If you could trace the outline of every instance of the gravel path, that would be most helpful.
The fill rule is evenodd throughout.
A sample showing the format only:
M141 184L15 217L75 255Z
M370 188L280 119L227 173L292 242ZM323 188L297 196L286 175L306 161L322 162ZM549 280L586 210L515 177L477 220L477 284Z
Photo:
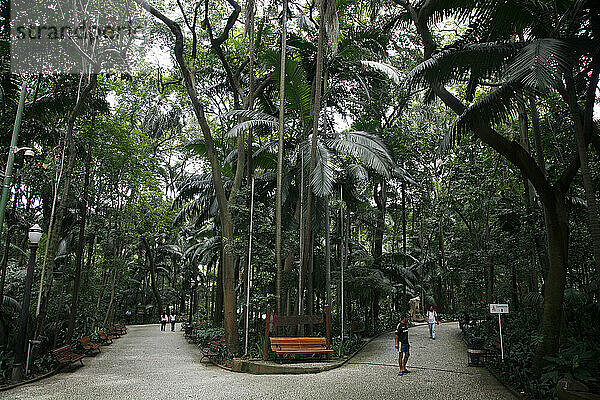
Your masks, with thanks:
M411 355L409 366L413 373L397 377L397 354L394 348L393 334L386 334L373 341L347 364L337 369L313 375L250 375L231 372L199 362L201 354L196 347L187 343L179 330L161 332L158 326L130 326L128 334L103 350L97 357L84 359L85 366L0 394L0 398L21 399L263 399L441 399L479 399L484 400L515 399L508 391L482 368L467 367L466 351L456 323L439 325L437 340L429 340L426 325L410 328Z

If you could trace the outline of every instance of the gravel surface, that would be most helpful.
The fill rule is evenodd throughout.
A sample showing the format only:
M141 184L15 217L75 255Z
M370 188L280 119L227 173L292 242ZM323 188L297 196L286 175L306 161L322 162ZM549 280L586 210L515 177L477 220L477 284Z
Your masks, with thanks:
M84 359L85 366L0 394L0 398L21 399L252 399L477 399L485 400L515 398L483 368L467 367L467 354L456 323L438 325L436 341L429 339L426 325L410 328L411 357L408 364L413 373L397 377L398 367L393 334L386 334L373 341L348 363L337 369L312 375L250 375L231 372L200 362L201 352L194 346L187 343L178 328L176 332L161 332L159 326L130 326L127 334L112 345L104 347L98 356Z

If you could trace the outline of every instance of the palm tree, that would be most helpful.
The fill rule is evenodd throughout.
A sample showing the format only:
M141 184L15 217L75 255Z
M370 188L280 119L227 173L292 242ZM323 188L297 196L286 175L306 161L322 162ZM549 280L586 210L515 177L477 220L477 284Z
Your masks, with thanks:
M555 353L558 348L561 325L560 319L565 285L565 273L568 257L569 228L565 202L565 195L580 165L584 166L586 148L595 135L590 113L598 80L598 65L592 62L591 72L582 92L577 94L572 83L574 70L584 64L573 65L572 60L598 60L598 55L590 53L590 48L597 48L598 44L583 47L575 45L583 41L594 42L590 30L583 27L594 25L588 21L598 18L590 1L577 1L559 5L515 0L499 4L495 1L443 2L428 3L427 7L413 6L404 0L395 0L407 13L422 38L424 49L424 61L409 74L411 82L424 82L431 88L432 92L460 117L452 131L451 141L469 130L519 168L536 190L543 205L548 236L550 266L545 287L542 339L537 349L534 364L535 373L539 376L545 363L545 357ZM542 92L555 89L570 107L579 144L579 153L554 183L550 181L545 172L526 149L495 131L492 126L505 120L515 106L517 98L532 89ZM428 25L429 22L444 15L454 15L459 19L469 15L470 10L475 10L474 23L467 33L451 46L438 50ZM471 99L476 87L490 78L502 81L498 88L468 107L445 88L446 84L467 77L466 99ZM590 213L593 235L600 242L600 229L593 227L597 214L593 201ZM510 40L526 31L532 32L526 39ZM580 98L586 100L583 111L576 105Z

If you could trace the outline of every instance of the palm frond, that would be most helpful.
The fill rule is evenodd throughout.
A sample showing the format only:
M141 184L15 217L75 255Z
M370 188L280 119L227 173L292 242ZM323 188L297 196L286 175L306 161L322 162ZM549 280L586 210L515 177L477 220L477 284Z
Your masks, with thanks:
M250 129L253 129L260 126L264 126L274 130L278 129L278 122L270 119L253 119L255 120L250 120L242 122L236 125L226 133L225 138L236 138L240 132L244 132Z
M393 162L385 146L378 137L368 133L367 132L347 132L341 133L337 139L326 142L327 146L331 148L339 154L349 155L355 157L364 165L377 173L386 177L390 176Z
M438 23L447 18L451 17L459 21L465 20L472 12L477 2L473 0L444 0L428 1L420 0L413 8L420 10L426 5L427 6L426 13L426 18L432 23Z
M574 51L575 50L571 44L562 40L550 38L546 38L533 41L523 48L516 56L509 65L507 69L507 75L510 80L519 80L528 87L536 89L542 92L553 88L559 88L562 84L560 73L561 70L569 70Z
M361 64L367 67L377 71L381 73L397 84L400 84L401 80L401 73L396 68L391 65L385 63L373 61L363 60L362 59Z
M418 65L409 72L406 78L410 85L428 83L443 84L465 78L468 72L473 71L479 78L487 78L498 72L506 62L523 48L524 44L520 42L490 42L486 43L465 44L461 42L455 46L444 49Z
M316 196L321 197L329 196L333 192L334 180L335 180L334 171L331 163L329 151L322 143L318 142L316 150L316 161L315 168L310 179L311 188Z
M450 136L449 140L445 140L446 146L456 143L460 138L464 134L471 128L476 119L486 122L492 125L497 125L505 121L516 112L515 110L514 103L519 95L523 94L523 89L519 82L509 82L489 94L479 101L468 107L455 123L450 130Z
M225 118L237 117L240 118L252 120L268 120L276 122L278 121L278 118L269 114L259 111L255 110L239 109L235 109L230 111L225 114Z
M20 312L21 310L21 303L19 302L15 299L11 297L4 295L3 296L2 301L2 305L5 305L11 308L16 312Z

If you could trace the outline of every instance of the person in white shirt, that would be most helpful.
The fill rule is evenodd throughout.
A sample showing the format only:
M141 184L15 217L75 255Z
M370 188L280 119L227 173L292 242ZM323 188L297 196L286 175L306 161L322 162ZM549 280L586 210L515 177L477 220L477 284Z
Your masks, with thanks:
M169 315L169 320L171 324L171 331L173 331L175 330L176 316L174 312L172 310L170 317Z
M437 312L434 310L434 306L430 305L429 309L427 312L427 317L428 321L430 338L434 340L436 336L435 327L438 323L439 324Z
M168 315L165 311L165 313L161 314L160 320L161 324L161 331L165 331L165 328L168 321Z

